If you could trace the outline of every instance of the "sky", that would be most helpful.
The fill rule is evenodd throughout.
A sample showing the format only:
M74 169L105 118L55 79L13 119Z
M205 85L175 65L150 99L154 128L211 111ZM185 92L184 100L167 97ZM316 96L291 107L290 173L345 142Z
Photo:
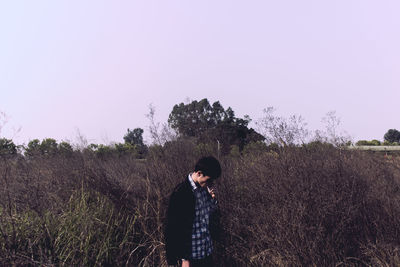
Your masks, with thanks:
M205 0L199 1L175 0L109 1L97 0L23 1L0 1L0 111L7 115L7 122L0 120L0 137L11 138L20 145L34 139L52 138L74 141L78 132L94 143L122 142L127 129L142 127L147 135L149 104L155 106L157 122L166 122L174 104L207 98L210 102L219 101L225 108L232 107L238 117L248 115L255 121L263 116L262 109L273 106L279 116L302 115L311 130L323 128L321 120L327 112L334 111L341 120L341 128L355 140L366 139L382 140L385 132L392 128L400 129L400 118L398 110L400 95L400 1L343 0L327 1L315 0L269 1Z

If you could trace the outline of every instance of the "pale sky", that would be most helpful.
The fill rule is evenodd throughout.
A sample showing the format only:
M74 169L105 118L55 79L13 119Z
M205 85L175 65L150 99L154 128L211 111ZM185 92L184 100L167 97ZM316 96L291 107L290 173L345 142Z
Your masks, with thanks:
M158 122L166 122L174 104L207 98L212 102L219 100L226 109L230 105L239 117L248 114L254 121L263 115L262 110L269 106L276 107L278 115L288 116L294 114L303 115L312 130L322 127L321 118L328 112L334 110L341 119L342 127L355 139L382 139L385 132L392 127L400 130L399 102L400 93L400 1L342 0L243 1L207 0L197 1L179 0L107 1L95 0L0 1L0 110L8 115L8 121L1 130L0 135L24 144L32 139L50 137L59 140L75 140L77 129L92 142L122 142L127 129L139 127L147 129L148 123L145 115L151 102L156 108Z

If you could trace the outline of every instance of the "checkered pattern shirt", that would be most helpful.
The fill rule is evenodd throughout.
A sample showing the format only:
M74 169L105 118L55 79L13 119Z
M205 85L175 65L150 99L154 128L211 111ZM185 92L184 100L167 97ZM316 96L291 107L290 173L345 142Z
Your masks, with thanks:
M195 196L195 216L193 224L192 233L192 251L191 255L192 259L202 259L208 256L212 253L213 247L210 233L209 228L209 224L210 214L216 207L217 202L212 198L208 192L207 188L203 188L196 185L192 179L191 175L190 173L188 178L192 187L192 190Z

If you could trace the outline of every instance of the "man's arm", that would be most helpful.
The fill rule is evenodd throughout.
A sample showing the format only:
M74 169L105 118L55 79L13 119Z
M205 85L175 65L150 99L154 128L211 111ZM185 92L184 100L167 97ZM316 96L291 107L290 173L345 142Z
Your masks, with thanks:
M169 203L167 211L167 218L165 234L166 252L167 260L169 265L175 265L178 259L177 246L177 236L176 236L178 229L178 224L179 222L178 217L179 203L177 200L176 192L173 192L170 197Z
M170 198L169 204L167 212L167 222L165 235L166 245L166 251L168 263L173 265L179 260L184 259L188 259L190 256L190 240L186 240L186 236L189 235L190 237L191 230L191 226L192 225L188 226L188 217L190 212L187 207L188 203L187 197L185 196L183 192L178 189L173 192Z

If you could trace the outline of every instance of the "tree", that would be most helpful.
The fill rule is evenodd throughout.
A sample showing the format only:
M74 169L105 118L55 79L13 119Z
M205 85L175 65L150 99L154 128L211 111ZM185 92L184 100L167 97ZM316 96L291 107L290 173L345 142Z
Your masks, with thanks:
M266 139L267 143L272 143L279 144L284 146L289 145L302 144L306 143L306 141L310 133L307 129L307 124L301 116L292 115L288 118L278 116L274 114L275 110L273 107L269 107L263 110L264 116L256 122L259 131L263 134Z
M237 145L242 150L245 145L250 142L264 140L262 136L252 129L248 129L248 125L251 120L247 115L245 118L236 118L233 110L229 107L225 110L218 100L211 105L206 98L199 101L193 101L188 104L181 103L174 106L172 111L169 116L168 122L171 128L177 131L181 136L194 137L198 138L202 142L217 141L221 143L223 152L229 153L231 145Z
M384 138L384 140L389 142L392 143L396 142L400 142L400 131L399 131L395 129L390 129L385 133Z
M31 140L28 144L25 150L25 155L30 156L40 155L45 156L51 156L57 154L59 151L59 147L56 140L51 138L47 138L42 140L42 142L41 142L37 139ZM66 144L62 144L62 149L66 148Z
M47 139L43 139L40 146L41 153L44 155L52 155L57 154L58 150L58 145L56 140L51 138L45 138Z
M4 112L0 111L0 134L1 132L1 131L4 126L7 122L7 116Z
M30 141L25 149L25 155L27 156L31 156L35 155L40 154L40 140L38 139L34 139Z
M143 134L144 130L140 128L136 128L131 131L128 127L127 133L124 137L125 144L124 149L125 147L127 151L131 151L135 150L140 156L140 157L144 157L144 156L147 152L147 146L144 144L143 139Z
M151 103L149 106L149 112L150 113L146 114L146 118L149 120L150 126L149 124L148 128L153 145L156 145L161 147L168 142L169 142L173 141L177 139L177 135L176 131L171 128L168 123L161 123L156 121L155 118L155 108Z
M188 104L181 103L174 106L172 111L169 116L168 122L171 127L176 130L182 135L195 137L200 135L207 130L213 127L215 127L221 122L227 119L228 114L223 108L218 101L213 103L212 107L207 99L203 99L199 101L195 100Z
M143 134L144 130L140 128L136 128L131 131L128 127L127 132L127 134L123 137L126 144L127 143L133 145L144 146L143 139Z
M67 142L64 141L62 142L58 145L58 152L63 155L68 156L72 155L73 151L73 149L71 145Z
M12 140L4 138L0 138L0 155L13 155L17 154L17 147L13 142Z

